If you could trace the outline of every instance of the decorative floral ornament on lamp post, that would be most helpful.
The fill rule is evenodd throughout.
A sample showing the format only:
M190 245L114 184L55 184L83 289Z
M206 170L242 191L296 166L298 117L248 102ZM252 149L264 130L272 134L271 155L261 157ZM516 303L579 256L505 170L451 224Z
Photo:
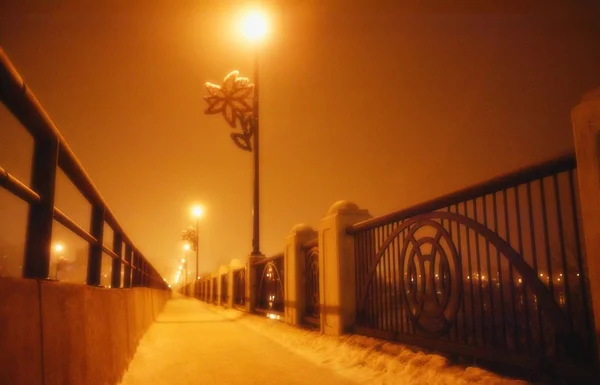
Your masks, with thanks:
M192 248L193 252L197 250L198 240L198 236L196 228L190 226L187 230L183 230L182 233L182 240L188 242Z
M254 134L253 117L253 107L249 102L252 98L252 94L254 90L254 84L250 83L249 79L245 77L239 77L239 72L236 69L225 76L222 84L218 85L208 82L204 84L210 94L203 97L209 105L204 112L207 114L216 114L221 113L231 128L238 128L241 132L233 133L230 135L236 146L244 150L252 152L252 145L250 140Z

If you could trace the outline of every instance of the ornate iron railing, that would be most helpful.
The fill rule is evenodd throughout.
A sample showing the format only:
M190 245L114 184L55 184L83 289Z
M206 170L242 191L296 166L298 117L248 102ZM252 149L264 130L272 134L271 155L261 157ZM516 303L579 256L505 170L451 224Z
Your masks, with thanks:
M233 286L234 294L233 302L234 306L238 306L241 307L245 306L246 300L246 268L235 270L233 274L234 284Z
M221 305L226 306L227 306L229 297L228 294L228 274L223 274L220 279L221 283Z
M305 258L305 295L306 297L305 322L316 325L320 324L320 312L319 269L319 258L318 239L311 240L302 246Z
M210 302L210 296L211 280L208 276L205 280L204 288L205 292L204 293L203 300L208 303Z
M213 277L211 281L212 281L211 289L212 297L212 302L213 304L217 304L218 302L218 282L216 277Z
M596 362L596 347L589 298L587 273L580 231L580 218L576 178L576 163L573 153L560 157L414 207L354 225L347 231L355 236L357 297L357 332L398 340L431 348L451 351L522 366L538 365L540 361L563 362Z
M112 258L110 286L114 288L121 287L142 286L168 289L168 286L152 265L135 246L123 229L77 158L32 92L28 88L4 52L0 48L0 99L13 116L17 119L33 138L34 142L31 183L31 188L0 167L0 186L29 204L25 249L22 276L26 278L48 279L50 267L50 255L52 231L55 220L88 243L88 253L86 283L98 287L101 283L101 271L103 254ZM56 176L60 168L91 205L91 223L89 232L55 206ZM103 245L105 223L113 230L113 241L112 248ZM124 265L124 274L120 273Z
M283 314L284 310L284 254L281 253L274 256L260 260L252 265L258 284L257 298L255 311L266 313L279 313Z

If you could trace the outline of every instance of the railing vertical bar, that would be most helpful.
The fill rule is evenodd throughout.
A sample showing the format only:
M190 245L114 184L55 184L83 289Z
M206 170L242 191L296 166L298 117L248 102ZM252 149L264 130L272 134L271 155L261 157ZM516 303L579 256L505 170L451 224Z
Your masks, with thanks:
M365 253L364 236L365 232L362 231L355 234L355 246L357 250L356 254L357 258L356 271L356 289L357 293L356 300L356 308L359 313L357 314L358 318L357 320L360 325L364 325L365 319L364 315L365 311L364 304L359 302L364 292L363 285L363 267L365 263Z
M497 275L498 277L500 296L501 320L505 320L506 318L504 302L504 283L502 273L502 261L500 257L500 253L497 247L495 247L496 253L496 258L498 271ZM497 193L492 193L493 201L493 210L494 214L493 218L494 228L494 232L499 233L498 215L497 198ZM503 348L506 349L507 347L507 327L506 322L501 322L502 326L502 334Z
M386 314L387 330L393 330L392 313L392 298L390 290L390 279L391 275L390 262L390 247L388 246L386 250L384 255L386 268L385 271L385 284L386 306ZM384 236L384 242L389 237L390 231L390 226L388 223L385 227Z
M564 233L562 212L562 208L560 200L560 194L557 174L553 174L553 182L555 195L557 215L558 228L563 274L563 279L565 290L565 303L567 310L567 317L568 317L570 326L572 327L572 308L570 295L571 295L569 282L567 261L566 260L566 249L564 237ZM548 280L552 281L552 276L550 276Z
M400 232L397 236L395 240L395 246L398 257L396 258L397 262L397 268L399 280L396 286L397 293L398 299L400 306L400 310L398 316L398 320L399 324L400 332L407 333L407 329L404 320L404 313L406 304L404 299L404 295L405 277L400 275L400 254L402 250L402 242L403 232ZM399 220L398 225L400 225L404 222Z
M89 245L89 252L87 268L87 277L86 281L88 285L95 286L99 286L101 282L102 245L103 240L104 220L104 207L99 205L92 205L91 228L90 234L97 240L97 243Z
M490 304L491 320L491 325L492 344L495 349L497 347L496 338L496 324L494 300L493 289L493 281L491 268L490 245L488 240L484 239L485 243L485 247L487 264L488 288L488 292ZM488 229L488 217L487 196L483 196L483 201L484 225Z
M112 265L111 274L112 272L111 281L111 287L116 288L120 288L121 284L122 246L122 232L114 232L113 239L113 251L120 259L112 259Z
M374 327L374 320L373 316L374 310L374 283L368 275L369 268L370 268L372 258L371 253L371 237L372 229L370 229L365 231L365 242L366 254L365 252L366 267L363 273L364 275L363 282L364 280L364 288L368 293L366 296L367 300L367 304L365 304L365 308L367 313L367 322L369 327Z
M375 278L377 285L377 301L378 309L376 314L377 318L377 326L380 330L384 328L384 319L383 315L384 308L383 293L383 289L381 280L383 264L377 263L375 270ZM382 229L380 226L375 229L375 243L374 256L375 258L379 250L380 241Z
M385 265L385 250L380 250L383 251L378 264L379 270L378 276L380 291L379 295L381 307L380 311L381 317L381 330L387 330L387 313L386 304L385 281L385 276L386 272ZM381 245L384 238L385 226L380 226L378 229L377 245Z
M459 342L459 338L458 317L458 311L456 317L456 318L453 323L453 327L455 335L455 340L452 342ZM450 240L451 239L454 245L456 245L456 243L454 243L454 227L455 223L449 220L449 222L448 220ZM450 205L447 210L449 213L453 213L453 209L454 205ZM458 258L460 258L460 248L458 251ZM463 283L464 282L459 282L462 288Z
M514 273L512 264L509 260L508 265L510 293L512 309L513 323L513 331L514 347L516 352L519 352L519 346L517 314L515 306L514 281ZM510 244L510 230L508 206L507 188L502 190L503 195L504 211L505 224L506 238L507 243Z
M133 258L132 256L133 261L132 280L132 286L134 287L138 287L139 285L139 255L137 249L134 249L133 252Z
M486 346L485 319L485 314L483 292L483 276L481 270L481 260L480 249L479 234L475 231L475 237L474 242L476 249L476 265L478 278L479 294L479 304L480 316L481 332L482 342L483 346ZM477 205L477 198L472 200L473 206L473 217L475 221L479 220L478 216Z
M376 280L377 274L376 269L374 269L373 276L368 278L371 280L372 298L372 309L371 313L372 323L372 327L377 328L378 324L378 301L377 278ZM369 238L369 265L374 263L376 243L375 241L376 233L376 228L371 230Z
M130 244L126 242L125 247L125 260L128 264L125 265L124 270L124 275L123 280L124 278L123 287L127 288L131 287L131 271L132 271L131 267L132 255L131 257L132 252L132 248Z
M22 276L28 278L46 279L49 275L54 209L55 187L59 147L56 139L43 139L37 138L34 142L34 146L31 173L31 187L40 197L40 202L36 204L30 204L28 208L28 215Z
M472 333L474 343L476 344L475 340L477 335L476 328L475 304L474 301L474 292L473 283L474 277L472 268L471 257L470 231L467 226L466 231L467 255L469 276L470 296L471 309ZM468 203L464 201L465 216L469 217Z
M517 223L518 248L519 254L523 260L524 259L523 236L523 232L521 220L520 199L518 186L515 186L513 189L515 196L515 204ZM525 321L526 326L525 329L525 335L528 353L531 353L531 328L529 320L529 306L527 292L527 288L524 283L521 287L521 291L523 296L523 300Z
M397 254L396 241L398 237L397 234L392 240L390 244L392 278L391 290L393 291L393 327L392 331L397 334L401 329L399 323L398 311L399 309L398 302L401 300L398 295L398 290L397 288L398 282L401 278L398 274L397 260L398 258ZM399 224L397 221L392 223L391 231L394 232Z
M360 279L361 285L361 293L364 293L365 302L360 305L363 310L363 325L369 325L370 315L370 298L368 290L370 290L370 287L367 287L366 271L369 265L369 252L367 239L368 237L368 229L360 233L361 237L362 263Z
M462 304L461 309L462 307L463 335L463 343L467 345L468 339L468 332L467 309L466 311L467 304L464 285L464 278L460 289L463 291L463 295L461 296ZM459 257L461 260L461 270L463 265L464 259L462 247L462 236L461 227L460 223L457 223L457 233L458 249ZM460 214L460 204L456 204L455 209L457 214ZM468 275L466 280L470 282L470 276Z
M356 310L357 324L360 325L362 324L361 315L362 317L362 310L360 302L360 298L362 298L362 294L360 278L362 260L362 256L360 248L361 244L361 236L362 232L353 235L354 246L355 260L355 283L356 291L355 304ZM308 277L308 270L305 274L306 277ZM308 303L308 297L307 300Z
M413 323L411 321L410 314L410 305L408 302L404 302L404 316L406 324L406 329L407 333L414 335L415 331ZM403 248L407 241L406 238L411 229L410 224L402 233L403 239L402 237L402 242ZM408 256L404 255L404 261L405 267L407 264L407 257ZM406 279L405 280L411 277L407 276L403 278ZM403 289L406 290L406 284Z
M526 184L527 201L527 205L529 214L530 230L531 245L532 257L533 268L537 276L539 275L539 271L537 249L537 243L535 234L535 230L533 208L531 186L531 181ZM538 337L541 345L541 349L544 353L545 349L545 341L543 327L543 322L541 308L537 302L537 298L538 297L534 296L536 311L537 309L537 322L539 327L538 330Z
M543 230L545 246L546 258L548 274L550 276L552 276L552 266L550 245L549 236L546 199L545 193L544 182L543 177L540 181L540 195L542 208ZM548 283L549 290L554 299L554 293L553 284L552 280L549 280Z

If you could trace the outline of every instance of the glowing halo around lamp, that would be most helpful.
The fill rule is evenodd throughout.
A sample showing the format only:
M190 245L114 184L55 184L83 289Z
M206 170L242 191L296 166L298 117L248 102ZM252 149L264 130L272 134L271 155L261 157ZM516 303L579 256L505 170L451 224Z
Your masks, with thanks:
M266 34L268 30L268 23L265 14L259 11L252 11L247 14L242 18L241 23L241 30L243 34L249 41L256 42L261 40Z
M192 208L192 214L195 218L199 218L203 216L204 212L204 210L201 206L197 205Z

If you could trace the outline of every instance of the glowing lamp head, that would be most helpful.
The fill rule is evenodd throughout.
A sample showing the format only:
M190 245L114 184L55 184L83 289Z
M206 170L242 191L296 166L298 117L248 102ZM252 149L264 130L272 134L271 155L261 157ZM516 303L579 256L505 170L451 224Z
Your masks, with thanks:
M183 247L185 251L189 251L190 250L190 246L189 244L185 244Z
M181 263L185 263L185 259L183 259L182 258Z
M200 206L194 206L192 209L192 213L195 218L199 218L203 216L204 212L203 208Z
M62 244L56 244L54 248L56 252L60 252L64 250L64 248Z
M250 41L255 42L261 41L266 34L268 29L267 20L266 16L262 13L258 11L253 11L244 16L242 20L241 27L243 35Z

